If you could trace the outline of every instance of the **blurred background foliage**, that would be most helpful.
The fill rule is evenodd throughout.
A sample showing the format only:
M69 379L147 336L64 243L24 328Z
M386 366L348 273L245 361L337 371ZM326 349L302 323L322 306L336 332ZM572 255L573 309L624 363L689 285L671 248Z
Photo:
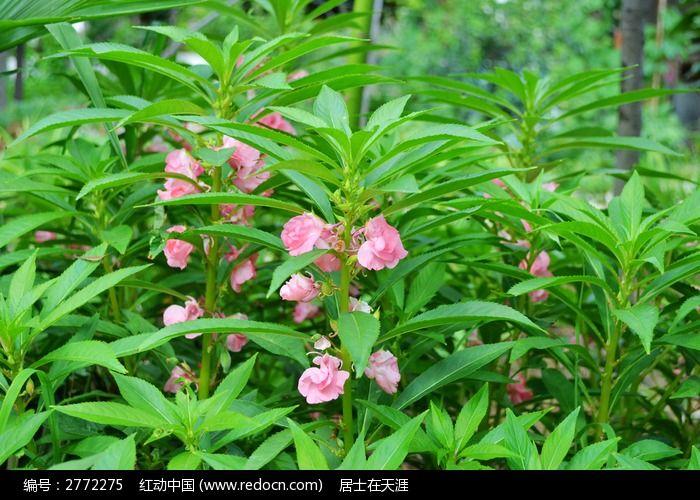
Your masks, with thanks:
M500 67L519 72L527 70L555 81L573 73L592 69L620 67L620 28L621 0L374 0L374 8L382 8L373 26L373 41L382 48L370 54L369 62L382 66L385 74L404 80L417 75L463 77L467 73L481 73ZM44 36L27 42L23 46L0 53L0 68L4 77L0 79L0 140L15 136L29 123L60 109L82 105L75 100L79 83L71 79L65 59L45 58L61 50L53 38ZM643 67L646 86L697 88L700 80L700 6L692 0L639 0L643 6L645 38ZM183 7L114 18L88 20L77 25L84 38L96 42L112 40L163 53L173 48L157 45L163 40L151 33L130 29L134 25L161 22L200 29L212 38L222 39L234 23L239 24L244 36L256 36L256 30L244 17L232 15L235 9L264 11L259 3L230 0L210 0ZM700 98L697 92L664 98L644 105L642 136L664 144L681 153L678 158L647 152L639 162L645 168L698 180L696 156L700 125ZM587 151L577 157L577 165L568 165L571 171L585 169L598 171L615 168L615 156L608 151ZM660 179L651 183L661 206L670 203L693 190L693 184ZM613 181L609 175L595 174L583 179L581 188L604 205ZM368 88L368 110L407 91L401 86L382 85ZM594 126L614 130L618 119L616 110L612 108L583 116L581 126ZM445 116L454 116L475 123L480 117L457 107L441 107L438 112ZM345 1L328 13L328 17L352 12L352 1ZM615 84L599 89L600 97L620 91ZM23 67L21 89L16 88L18 58ZM487 83L471 79L467 80L491 90ZM416 108L427 105L417 98L412 104ZM177 57L187 57L187 53L178 52Z

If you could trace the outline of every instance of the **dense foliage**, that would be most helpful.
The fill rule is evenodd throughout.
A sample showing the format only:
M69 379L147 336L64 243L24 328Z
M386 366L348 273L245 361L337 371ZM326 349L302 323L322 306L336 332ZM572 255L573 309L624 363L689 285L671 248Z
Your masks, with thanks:
M206 2L228 28L208 34L158 21L128 28L124 43L86 40L67 22L142 12L148 2L61 2L66 12L5 11L3 48L39 36L51 50L42 62L75 85L68 109L55 109L23 127L0 155L0 343L0 459L8 468L179 469L387 469L408 468L613 469L700 468L698 441L700 322L697 165L671 173L650 163L684 157L666 144L644 137L616 137L605 114L626 103L668 96L676 91L654 89L617 93L624 69L584 67L549 75L500 68L453 77L438 71L385 71L364 61L372 45L356 36L365 14L336 10L340 1L263 0L231 6L224 2ZM629 173L590 161L618 150L637 150L650 160ZM598 198L582 187L593 174L624 180L620 193ZM383 88L368 114L362 116L356 92L369 85ZM194 1L174 1L161 8L183 8Z

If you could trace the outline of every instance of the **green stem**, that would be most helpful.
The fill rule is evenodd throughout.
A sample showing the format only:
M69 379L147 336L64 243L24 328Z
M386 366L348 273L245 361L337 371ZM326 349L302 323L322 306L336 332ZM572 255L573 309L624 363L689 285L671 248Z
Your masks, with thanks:
M118 298L114 287L110 287L108 293L113 318L117 324L121 322L121 312ZM102 260L103 270L108 274L113 272L113 268L109 260L110 256L106 253Z
M354 443L353 399L352 388L352 375L346 380L342 399L344 441L345 453L348 454ZM341 269L340 290L338 300L339 314L348 312L349 308L350 266L345 259ZM345 347L341 347L341 358L345 369L351 373L352 360L349 353Z
M614 368L617 363L616 354L620 331L620 323L616 320L612 332L606 346L606 360L604 372L602 380L600 401L597 418L597 422L601 425L608 422L609 416L609 409L611 393L613 385L613 374Z
M218 256L219 252L218 238L210 235L211 241L208 255L205 258L206 285L205 292L205 310L211 317L216 309L218 290L217 276L219 260ZM201 400L206 399L209 395L212 372L216 373L216 366L212 371L212 362L211 355L213 348L212 337L212 333L203 333L202 338L201 367L198 394ZM212 174L212 192L217 192L221 190L221 167L214 167ZM218 205L211 205L211 222L214 223L219 217L219 209Z

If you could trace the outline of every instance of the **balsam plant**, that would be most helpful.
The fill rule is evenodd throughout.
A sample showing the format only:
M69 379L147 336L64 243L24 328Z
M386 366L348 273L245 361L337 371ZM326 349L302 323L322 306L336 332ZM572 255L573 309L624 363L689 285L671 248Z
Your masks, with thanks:
M630 148L664 154L674 152L646 139L620 138L582 121L582 115L667 93L658 89L602 98L597 95L620 77L622 70L589 71L558 82L503 70L480 76L490 87L430 75L402 83L357 60L373 45L352 37L366 13L331 14L340 2L281 1L212 5L231 22L223 35L161 25L135 27L144 44L87 43L58 17L45 28L60 49L47 57L71 64L74 83L89 107L56 112L31 124L0 157L3 212L0 233L0 328L3 398L0 413L0 454L9 467L63 468L286 469L508 468L513 469L698 468L697 431L698 191L672 207L659 207L644 181L649 169L613 173L627 182L621 192L602 208L585 201L578 189L584 174L572 167L575 150ZM355 90L370 84L394 85L399 96L358 117ZM194 65L161 54L171 42L198 58ZM489 121L473 123L474 111ZM426 97L441 107L424 108Z

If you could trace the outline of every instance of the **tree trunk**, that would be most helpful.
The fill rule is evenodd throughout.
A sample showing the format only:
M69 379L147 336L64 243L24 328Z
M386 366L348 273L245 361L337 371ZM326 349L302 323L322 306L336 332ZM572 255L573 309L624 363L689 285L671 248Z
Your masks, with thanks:
M649 3L644 0L622 0L621 21L621 35L622 39L621 56L622 67L634 66L628 72L627 77L621 83L621 92L627 92L643 88L643 63L645 6ZM619 108L618 135L623 136L640 136L642 125L642 106L640 101L624 105ZM639 160L639 152L623 150L617 152L617 167L626 170L631 170ZM618 193L621 189L621 183L617 182L615 187Z
M16 69L14 95L14 101L21 101L24 96L24 74L23 76L25 61L25 46L26 45L22 44L16 47Z

